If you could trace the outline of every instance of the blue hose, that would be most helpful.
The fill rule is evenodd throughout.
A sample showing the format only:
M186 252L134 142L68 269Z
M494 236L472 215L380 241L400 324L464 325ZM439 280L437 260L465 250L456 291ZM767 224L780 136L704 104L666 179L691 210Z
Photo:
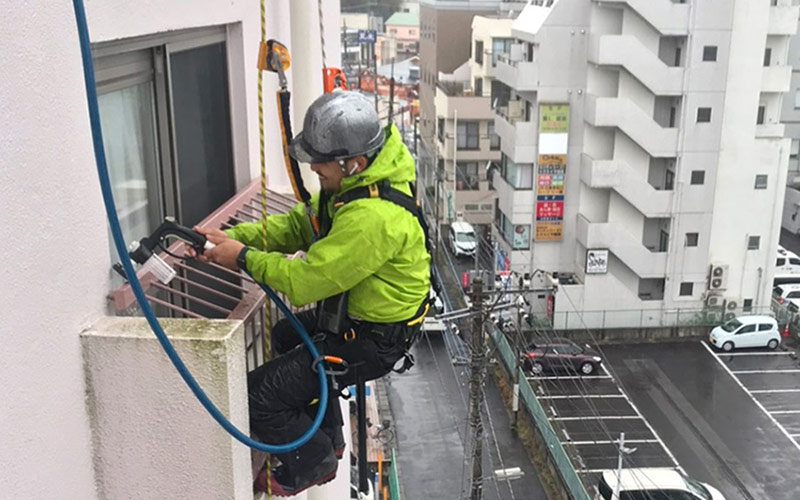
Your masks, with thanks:
M317 364L316 369L320 386L319 404L315 418L311 426L302 436L291 442L279 445L261 443L252 439L234 426L219 410L208 397L192 376L170 342L154 314L146 297L131 263L120 227L111 187L103 144L89 34L83 0L73 0L80 43L92 136L98 174L106 211L115 245L130 284L139 305L163 349L185 382L209 414L232 436L242 443L254 449L273 454L277 454L291 452L309 441L319 428L324 416L328 400L328 389L326 375L322 362ZM319 358L319 353L302 325L296 317L271 289L261 284L265 292L289 320L314 359Z

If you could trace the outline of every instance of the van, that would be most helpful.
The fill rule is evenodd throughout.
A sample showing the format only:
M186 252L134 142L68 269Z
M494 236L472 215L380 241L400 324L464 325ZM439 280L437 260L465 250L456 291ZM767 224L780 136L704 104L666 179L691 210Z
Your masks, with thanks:
M794 253L779 246L777 253L775 273L777 275L781 275L800 274L800 257Z
M724 496L716 488L691 478L673 469L665 468L630 468L621 470L619 477L619 499L614 499L614 492L617 485L617 472L613 470L603 471L594 500L725 500Z
M451 249L455 257L466 256L470 257L475 255L477 244L476 234L472 225L467 222L461 221L455 221L450 226L448 238Z

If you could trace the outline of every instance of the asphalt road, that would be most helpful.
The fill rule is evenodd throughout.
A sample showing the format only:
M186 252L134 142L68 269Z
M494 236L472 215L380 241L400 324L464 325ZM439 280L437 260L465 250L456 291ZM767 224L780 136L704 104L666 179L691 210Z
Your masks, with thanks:
M387 389L397 431L397 441L400 478L406 498L411 499L435 498L445 500L469 498L471 475L471 466L469 461L468 390L466 366L453 366L443 340L439 335L430 335L429 342L423 337L412 349L417 362L410 371L400 375L393 374L387 377ZM542 500L546 498L536 472L525 451L511 430L508 415L497 388L492 382L486 384L485 390L489 415L484 414L484 478L484 499L489 500ZM491 479L493 469L520 467L524 472L524 477L510 482Z
M700 342L606 346L602 350L614 374L641 412L655 429L688 475L719 488L727 499L770 500L797 500L800 496L800 449L795 442L755 400L721 359ZM778 383L776 379L761 380L760 390ZM754 366L758 361L749 358L736 362L743 366ZM763 365L767 368L777 360L768 360Z

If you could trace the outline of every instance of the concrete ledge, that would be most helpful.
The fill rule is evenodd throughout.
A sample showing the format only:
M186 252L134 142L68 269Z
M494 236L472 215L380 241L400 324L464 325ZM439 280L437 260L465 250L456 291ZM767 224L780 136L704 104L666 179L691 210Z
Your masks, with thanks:
M172 498L252 500L250 450L231 437L208 415L175 370L144 318L104 317L81 335L86 387L86 403L92 429L95 474L99 499L137 499ZM243 323L239 321L213 320L163 319L161 323L187 367L213 402L241 431L249 433Z

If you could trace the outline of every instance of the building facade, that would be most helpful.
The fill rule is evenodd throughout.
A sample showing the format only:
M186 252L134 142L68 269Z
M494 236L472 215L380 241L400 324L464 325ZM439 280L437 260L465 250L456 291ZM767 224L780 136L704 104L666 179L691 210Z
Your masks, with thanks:
M512 18L504 18L475 16L472 23L472 52L468 61L451 74L440 74L435 93L437 161L437 170L441 172L439 189L441 205L439 212L442 222L449 222L459 217L475 225L485 225L488 229L493 219L495 196L488 173L500 165L500 140L494 129L494 113L491 106L491 91L497 59L487 47L491 48L493 41L503 41L496 47L510 46Z
M72 3L6 5L0 42L10 49L0 56L7 73L0 84L0 100L8 125L0 142L2 190L1 226L25 228L10 236L0 252L11 265L4 267L0 297L4 313L0 325L5 343L0 356L3 444L0 448L0 490L5 498L33 498L49 495L67 499L103 499L100 468L108 465L97 453L96 415L103 403L87 385L92 362L82 356L81 336L110 314L108 294L117 287L108 229L95 167L81 57ZM256 62L260 39L258 2L234 0L222 4L208 0L140 1L86 2L106 145L120 218L128 220L126 237L141 238L153 216L178 215L185 224L209 207L204 204L241 189L259 176L259 148ZM232 439L188 440L183 432L209 420L191 421L199 406L168 401L162 408L148 408L121 416L135 445L116 455L142 457L141 468L127 471L132 476L151 466L192 462L192 452L229 454L243 446ZM317 1L279 0L271 3L266 26L267 36L285 42L294 56L289 78L294 101L294 123L301 123L306 106L322 91L320 42ZM274 95L279 85L274 74L264 73L264 101L267 171L271 188L287 188ZM252 498L249 452L239 476L218 466L216 473L239 483L234 490L183 494L197 498ZM184 464L183 475L156 474L141 482L141 489L124 491L125 498L160 498L150 494L155 484L190 484L205 474ZM339 1L325 1L323 7L328 65L339 64ZM172 371L150 387L163 394L189 391ZM135 365L119 366L130 386L149 387ZM342 483L322 498L349 498L349 467L343 467ZM114 368L120 350L112 348L93 368ZM141 429L141 416L160 413L162 428ZM174 444L169 454L153 453L165 441ZM175 408L184 414L184 421L166 419ZM132 395L121 391L109 396L130 401ZM56 74L44 59L59 61ZM72 249L58 257L55 248ZM147 359L167 362L162 354ZM161 498L175 498L162 490ZM224 414L228 405L218 400ZM167 133L159 126L170 123Z
M790 146L786 196L785 200L783 218L783 227L795 234L800 233L800 35L794 35L791 40L789 50L788 65L792 67L792 73L789 93L784 96L781 114L781 120L785 128L785 136L791 140ZM786 1L787 6L793 2ZM765 64L767 59L765 53Z
M783 93L789 90L790 69L786 63L790 37L797 28L798 7L779 2L764 3L730 0L721 3L624 0L556 0L546 5L528 5L514 22L512 33L516 40L506 57L498 61L497 78L508 87L508 101L497 106L496 129L502 140L501 176L494 184L498 195L496 232L512 236L498 239L513 271L558 273L561 282L553 310L555 327L567 328L664 325L674 323L682 310L685 320L707 308L723 309L726 314L757 310L769 305L790 145L779 122Z

